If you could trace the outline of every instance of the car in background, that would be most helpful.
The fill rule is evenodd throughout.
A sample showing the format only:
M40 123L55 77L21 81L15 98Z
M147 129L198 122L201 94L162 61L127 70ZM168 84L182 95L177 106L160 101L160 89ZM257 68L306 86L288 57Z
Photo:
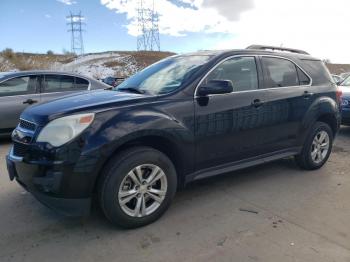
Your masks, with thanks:
M345 73L341 73L339 76L344 80L350 76L350 72L343 72Z
M342 124L345 125L350 125L350 76L343 80L342 82L339 86L342 92Z
M342 124L345 125L350 126L350 86L341 86L342 94Z
M343 80L339 85L339 86L344 87L350 87L350 76L346 77L348 78L343 79Z
M91 90L108 88L108 86L100 82L90 78L72 73L57 72L49 71L24 71L20 72L0 72L0 136L9 136L18 123L20 114L28 107L32 105L46 102L59 97L65 96L79 92Z
M102 82L110 86L115 87L117 86L125 80L125 78L109 77L107 77L103 79Z
M333 73L332 77L336 84L339 85L343 80L343 78L337 75L334 75Z

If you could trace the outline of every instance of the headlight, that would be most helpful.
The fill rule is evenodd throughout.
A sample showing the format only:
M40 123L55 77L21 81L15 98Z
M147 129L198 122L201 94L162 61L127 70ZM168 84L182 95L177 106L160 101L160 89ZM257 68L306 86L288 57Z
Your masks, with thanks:
M83 114L73 115L56 119L48 123L41 131L37 139L37 142L45 142L50 143L53 147L58 147L70 141L76 137L84 131L94 120L94 116L93 112L88 114Z

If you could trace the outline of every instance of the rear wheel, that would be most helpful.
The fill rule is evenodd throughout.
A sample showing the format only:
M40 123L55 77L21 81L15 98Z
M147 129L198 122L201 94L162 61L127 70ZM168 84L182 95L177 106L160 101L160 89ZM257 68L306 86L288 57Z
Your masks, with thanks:
M332 149L333 141L333 134L332 130L328 124L321 122L316 122L311 130L311 131L305 142L304 146L301 153L295 158L298 165L302 168L309 170L313 170L321 168L327 161L330 155Z
M166 155L152 148L144 147L132 148L119 154L113 158L111 160L105 169L100 180L99 187L99 199L102 210L108 219L112 222L120 226L127 228L132 228L146 225L158 219L166 210L169 206L175 194L177 185L177 178L175 169L172 163Z

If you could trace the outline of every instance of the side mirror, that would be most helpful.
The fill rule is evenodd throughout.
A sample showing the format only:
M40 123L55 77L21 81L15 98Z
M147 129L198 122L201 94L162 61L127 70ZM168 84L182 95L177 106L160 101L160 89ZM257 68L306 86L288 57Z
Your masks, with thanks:
M205 96L213 94L225 94L233 92L233 84L231 80L210 80L208 83L204 84L203 84L199 87L198 92L197 94L200 96Z

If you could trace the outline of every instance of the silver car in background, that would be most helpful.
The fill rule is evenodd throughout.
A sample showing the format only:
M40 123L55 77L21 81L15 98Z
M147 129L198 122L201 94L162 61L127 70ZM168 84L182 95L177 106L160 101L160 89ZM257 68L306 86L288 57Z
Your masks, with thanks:
M99 89L106 89L110 87L98 81L81 75L62 72L42 71L23 71L21 72L0 72L0 136L8 136L17 125L19 121L20 114L28 107L35 104L42 103L64 96L80 92Z

